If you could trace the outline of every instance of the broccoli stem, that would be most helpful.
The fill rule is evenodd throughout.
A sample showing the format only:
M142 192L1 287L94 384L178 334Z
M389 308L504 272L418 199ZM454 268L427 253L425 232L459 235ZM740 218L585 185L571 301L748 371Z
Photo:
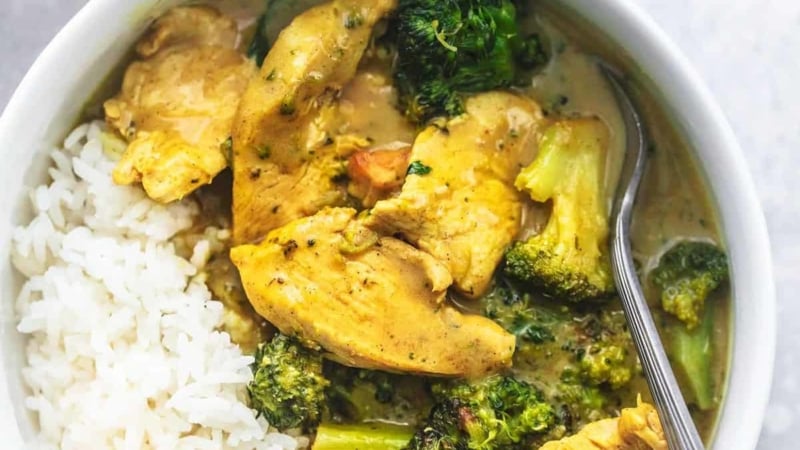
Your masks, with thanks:
M380 423L368 423L366 424L345 425L335 424L323 424L319 427L311 450L400 450L406 447L412 438L414 433L412 429L406 426Z
M711 373L711 366L713 354L712 338L714 321L713 316L713 309L710 304L706 309L703 320L700 326L690 330L681 323L674 326L671 333L672 355L678 377L683 380L684 389L688 388L690 396L697 407L702 410L712 409L716 403L715 388Z

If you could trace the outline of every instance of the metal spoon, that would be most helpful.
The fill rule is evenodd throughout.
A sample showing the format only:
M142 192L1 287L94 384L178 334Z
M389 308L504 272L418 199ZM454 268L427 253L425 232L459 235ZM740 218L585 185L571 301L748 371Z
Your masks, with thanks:
M601 62L600 69L606 76L616 95L626 127L626 143L625 166L619 187L624 189L615 202L611 252L612 267L618 292L622 301L625 316L643 368L670 450L699 450L705 448L694 424L671 367L652 317L636 272L631 250L630 227L633 207L647 162L647 154L645 132L642 122L631 100L620 83L618 74Z

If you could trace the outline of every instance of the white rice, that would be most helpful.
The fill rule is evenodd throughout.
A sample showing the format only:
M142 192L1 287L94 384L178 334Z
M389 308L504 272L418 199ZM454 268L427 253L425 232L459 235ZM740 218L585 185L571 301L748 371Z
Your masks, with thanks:
M269 432L268 424L247 407L245 386L249 382L251 357L243 356L228 334L218 331L223 310L197 274L207 259L212 244L205 240L197 244L191 262L179 257L169 239L190 227L199 210L191 201L164 207L149 200L138 187L120 187L111 182L112 155L104 151L103 123L97 122L79 126L65 141L64 148L52 152L51 182L32 190L31 197L35 217L29 225L15 230L12 255L15 266L28 278L18 298L19 331L29 335L24 379L31 391L25 405L38 414L40 448L70 450L115 449L199 450L204 449L295 449L299 443L292 436Z

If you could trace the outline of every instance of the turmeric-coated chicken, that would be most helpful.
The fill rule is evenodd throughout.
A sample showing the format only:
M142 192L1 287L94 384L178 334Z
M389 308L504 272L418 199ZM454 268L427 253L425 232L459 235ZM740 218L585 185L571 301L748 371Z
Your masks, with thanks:
M233 238L236 243L256 242L268 232L293 220L313 214L321 208L346 203L346 189L336 184L336 180L346 175L346 158L355 150L369 146L369 141L339 136L335 128L338 98L343 88L353 77L369 43L374 25L394 8L396 0L333 0L309 10L298 16L281 33L266 57L259 75L251 81L240 106L233 135L234 173L233 202Z
M240 99L250 79L256 72L255 66L235 49L238 30L236 22L210 7L177 7L160 18L137 46L137 53L143 59L133 62L127 69L120 94L105 103L106 120L131 142L113 173L114 181L119 184L141 183L150 198L163 203L181 199L212 180L217 174L227 167L233 121Z
M532 160L542 117L539 107L532 101L509 93L493 92L471 97L466 104L467 113L446 123L428 127L417 138L411 150L409 172L400 195L375 204L368 220L370 226L386 234L399 234L444 263L453 276L458 290L469 297L478 297L485 292L505 249L520 230L522 201L513 184L519 170Z
M397 239L379 236L361 224L354 209L328 208L311 217L297 220L268 234L261 244L240 246L232 249L231 258L239 269L247 295L257 312L287 335L297 336L309 344L318 345L340 363L363 368L441 376L479 376L509 367L515 346L515 338L492 321L481 316L463 314L445 302L446 291L453 281L447 269L432 257Z
M549 442L540 448L540 450L668 450L667 444L657 412L653 406L639 401L637 408L627 408L622 410L620 417L601 420L587 425L576 434L558 441Z

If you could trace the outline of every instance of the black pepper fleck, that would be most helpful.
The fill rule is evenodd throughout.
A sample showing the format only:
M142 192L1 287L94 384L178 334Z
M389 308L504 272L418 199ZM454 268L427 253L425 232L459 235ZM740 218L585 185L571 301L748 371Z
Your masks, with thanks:
M284 246L283 253L285 257L287 257L291 255L294 251L298 249L298 245L296 241L294 240L289 240Z

